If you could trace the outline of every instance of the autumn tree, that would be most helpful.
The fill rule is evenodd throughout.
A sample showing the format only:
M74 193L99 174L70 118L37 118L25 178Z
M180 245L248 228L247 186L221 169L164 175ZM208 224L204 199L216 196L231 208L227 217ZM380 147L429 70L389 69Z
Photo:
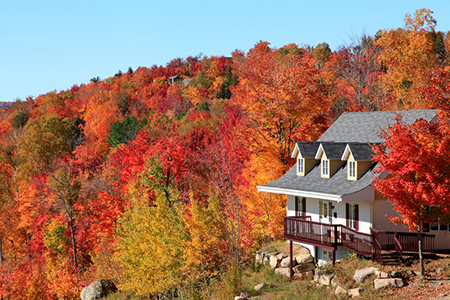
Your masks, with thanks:
M384 30L377 32L379 37L376 42L381 48L379 57L379 61L387 71L383 79L383 84L393 99L395 104L391 109L418 109L422 108L422 104L417 96L417 89L428 84L423 75L429 73L439 65L438 56L435 49L435 40L433 36L436 21L432 16L432 11L428 9L421 9L416 11L414 18L408 14L405 16L405 29L399 28L394 30Z
M421 278L424 278L422 247L422 235L425 225L438 217L444 224L449 222L450 210L450 171L447 167L450 163L450 141L448 133L448 123L440 120L428 122L421 119L410 125L404 123L399 117L394 125L389 126L386 130L382 132L382 136L385 140L384 145L380 147L375 147L375 154L374 161L379 164L378 172L383 174L374 183L374 188L382 194L388 197L388 201L392 201L394 209L400 213L401 218L396 217L392 218L393 222L403 224L412 231L418 231L419 249ZM430 207L437 207L431 211ZM387 172L387 176L382 173Z
M308 140L311 136L304 136L297 130L301 125L310 123L317 116L326 113L329 106L323 92L323 88L319 80L319 71L315 66L313 60L295 45L289 45L279 49L270 48L268 42L260 42L250 50L245 58L237 60L236 67L240 82L233 91L235 103L242 107L247 116L255 137L257 137L259 145L267 151L275 152L280 163L287 166L289 161L289 155L296 140Z

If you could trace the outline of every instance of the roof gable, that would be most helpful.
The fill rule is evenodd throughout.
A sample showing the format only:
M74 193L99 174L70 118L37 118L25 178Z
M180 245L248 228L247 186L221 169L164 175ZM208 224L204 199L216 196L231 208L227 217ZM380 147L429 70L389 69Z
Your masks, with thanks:
M292 158L296 158L300 152L301 157L304 158L314 158L318 149L320 145L320 142L297 142L294 148L294 150L291 156Z

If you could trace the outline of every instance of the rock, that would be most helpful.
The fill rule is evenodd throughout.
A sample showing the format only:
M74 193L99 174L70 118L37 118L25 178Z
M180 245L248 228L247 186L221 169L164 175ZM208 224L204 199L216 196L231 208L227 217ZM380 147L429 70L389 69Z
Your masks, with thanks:
M263 259L264 255L260 252L257 252L255 256L255 264L261 264L263 263Z
M347 294L347 291L342 287L338 285L336 288L335 293L335 295Z
M375 271L375 276L378 278L388 278L389 276L386 272L378 271L379 270Z
M332 282L330 282L332 287L336 287L338 283L338 282L336 277L333 277L331 281Z
M278 274L285 276L290 277L290 273L288 268L280 267L275 269L275 273Z
M353 297L351 298L355 297L359 297L360 295L364 290L364 288L355 288L353 289L349 289L348 292L348 296Z
M356 283L360 283L364 282L365 278L370 275L374 274L378 269L373 267L369 267L367 268L361 269L357 269L355 272L354 277L354 281L355 279Z
M272 255L274 256L270 256L269 263L270 267L274 269L278 267L279 265L280 267L280 263L281 259L277 256L279 255Z
M374 287L376 290L386 288L391 288L402 287L404 284L402 279L400 278L387 278L385 279L378 279L374 280Z
M240 295L241 296L237 296L233 299L236 300L245 300L249 299L249 295L246 294L242 292Z
M298 273L294 273L293 278L293 280L312 280L314 276L313 271L307 271L309 272Z
M280 266L283 267L289 267L290 265L290 257L285 257L287 258L282 259L280 263ZM292 262L294 267L296 264L296 262L293 258L293 260Z
M118 289L112 281L107 279L101 279L93 282L82 290L80 296L81 300L88 300L99 299L103 297L105 297L112 293L117 292Z
M261 283L257 285L254 287L255 292L256 291L260 291L265 285L265 283Z
M319 280L319 284L322 285L329 286L331 285L331 281L334 276L335 275L329 274L322 274L324 275L320 275Z
M315 269L315 265L311 263L305 263L303 264L298 265L292 268L295 273L302 273L314 270Z
M312 263L314 260L313 256L309 254L303 254L296 256L295 259L296 260L298 264L308 263Z
M390 276L392 278L402 278L402 273L398 271L391 271Z

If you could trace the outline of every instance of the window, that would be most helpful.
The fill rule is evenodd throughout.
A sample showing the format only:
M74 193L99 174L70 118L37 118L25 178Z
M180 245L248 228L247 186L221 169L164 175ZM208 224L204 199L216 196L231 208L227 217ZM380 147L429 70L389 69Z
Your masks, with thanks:
M324 249L323 248L322 259L328 262L331 262L333 259L332 250Z
M322 159L322 176L328 176L329 174L329 160L327 159Z
M349 166L348 170L348 174L349 178L356 178L356 161L349 161L348 166Z
M347 222L347 226L350 228L357 230L359 230L359 205L357 204L353 204L347 203L346 206Z
M444 224L441 224L439 217L435 217L437 218L434 218L432 223L429 224L429 227L431 231L447 231L449 230L449 226ZM439 206L434 206L430 207L430 213L436 212L438 215Z
M306 214L306 198L303 198L295 197L295 215L298 216L305 216Z
M297 160L297 164L298 170L296 171L300 174L304 174L304 159L302 158L298 158Z
M332 215L332 209L335 207L333 207L331 202L329 202L319 201L319 218L328 218L331 223Z

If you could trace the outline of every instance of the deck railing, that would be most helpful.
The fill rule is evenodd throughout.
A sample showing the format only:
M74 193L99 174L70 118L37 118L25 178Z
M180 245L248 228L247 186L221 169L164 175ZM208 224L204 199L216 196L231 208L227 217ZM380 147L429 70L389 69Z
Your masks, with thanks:
M338 243L338 239L341 231L337 229L341 225L334 225L310 221L302 217L284 217L284 234L287 239L303 241L308 242L314 245L323 246L333 247Z
M371 234L363 233L352 229L344 225L335 225L311 221L311 216L300 216L298 217L284 217L284 235L288 240L303 242L317 246L331 247L335 248L340 245L361 255L372 256L375 260L380 261L381 259L382 250L399 252L400 257L405 253L418 253L418 234L407 232L393 232L381 231L371 228ZM428 234L422 234L423 253L434 253L434 235Z
M372 236L369 234L363 233L347 227L348 226L341 225L342 235L342 245L346 248L355 252L358 254L366 256L372 256L373 252L373 245Z

